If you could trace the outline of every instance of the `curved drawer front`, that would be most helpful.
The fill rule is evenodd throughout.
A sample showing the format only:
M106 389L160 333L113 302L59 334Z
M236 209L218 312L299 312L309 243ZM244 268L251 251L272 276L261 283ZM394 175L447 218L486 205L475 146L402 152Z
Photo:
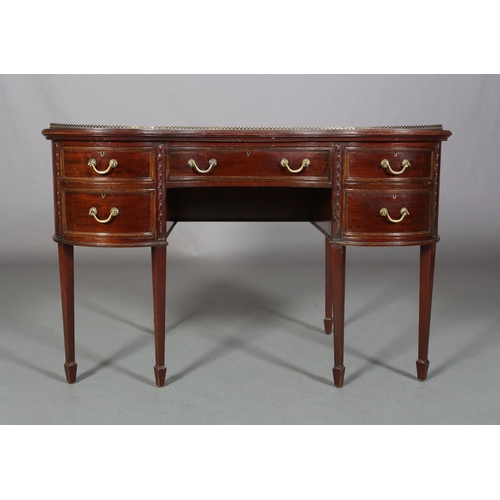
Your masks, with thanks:
M207 179L211 181L232 182L236 180L263 180L280 182L284 181L299 182L330 181L330 168L331 148L274 148L236 147L232 146L220 147L201 146L196 148L186 147L170 147L167 154L168 174L168 181L190 181Z
M387 180L400 181L404 179L417 179L430 180L433 175L432 171L434 147L414 147L408 146L382 147L366 147L350 146L345 148L346 180Z
M414 238L431 236L432 221L431 216L431 196L429 192L399 192L395 194L387 192L372 193L372 192L355 191L347 193L346 199L345 228L344 232L346 237L360 237L374 239L397 236Z
M62 178L73 179L85 179L117 181L124 180L152 180L154 175L155 160L155 150L153 146L141 147L95 147L61 146L61 168Z
M66 236L88 238L94 236L102 237L108 235L113 237L132 238L150 238L154 236L154 214L154 191L100 194L96 192L69 191L63 191L62 201L63 205L63 232Z

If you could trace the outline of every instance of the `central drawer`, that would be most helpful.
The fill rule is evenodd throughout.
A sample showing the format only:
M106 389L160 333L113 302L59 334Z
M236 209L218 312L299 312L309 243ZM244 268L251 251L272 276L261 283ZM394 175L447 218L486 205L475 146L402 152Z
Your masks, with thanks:
M276 182L295 183L328 182L331 177L331 148L315 148L271 147L267 148L223 146L200 146L198 147L169 147L167 154L168 181L175 182L204 180L234 183L240 181L268 181L271 185Z

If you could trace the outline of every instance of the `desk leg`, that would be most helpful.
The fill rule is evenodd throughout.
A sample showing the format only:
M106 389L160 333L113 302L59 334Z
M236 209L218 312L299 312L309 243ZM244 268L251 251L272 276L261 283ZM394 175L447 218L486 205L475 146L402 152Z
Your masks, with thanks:
M71 384L76 380L77 365L75 361L74 321L74 246L59 244L58 249L60 278L64 339L65 355L65 362L64 366L67 382Z
M155 360L156 358L156 364L154 368L156 383L157 387L163 387L165 382L166 374L166 368L164 363L165 343L165 319L166 297L166 246L152 247L152 273L153 291L154 313Z
M325 308L324 329L326 334L331 334L333 321L332 315L333 311L332 294L332 246L331 242L329 238L325 237Z
M344 342L344 321L345 299L345 275L346 253L346 247L340 244L330 243L331 261L331 284L333 303L333 319L334 363L333 374L334 382L336 387L342 387L344 378L345 368L343 364Z
M416 364L418 380L424 381L427 377L429 363L428 356L429 337L433 286L434 269L436 244L434 243L429 245L422 245L420 248L420 281L419 314L419 335L418 358Z

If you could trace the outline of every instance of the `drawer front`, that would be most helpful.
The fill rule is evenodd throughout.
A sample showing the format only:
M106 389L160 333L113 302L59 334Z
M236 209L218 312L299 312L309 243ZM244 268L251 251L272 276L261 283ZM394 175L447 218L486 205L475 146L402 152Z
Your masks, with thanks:
M378 148L358 147L345 147L345 158L347 167L346 172L346 179L359 180L391 180L414 179L420 178L427 180L433 177L432 170L434 148L416 148L398 146L393 148L385 147Z
M345 231L346 236L353 235L366 235L381 236L388 235L431 236L431 196L429 192L399 192L395 194L387 192L373 193L368 193L360 191L347 192L346 198Z
M154 233L155 207L154 200L154 190L149 191L105 194L74 191L63 191L63 232L68 235L106 235L136 238L152 237Z
M94 179L115 181L124 180L153 180L155 164L155 151L153 146L143 147L94 147L62 146L61 151L61 166L62 178L75 179Z
M239 179L252 179L313 181L318 180L327 182L330 178L330 161L331 153L330 148L263 148L205 147L201 146L196 148L182 147L171 147L168 152L168 179L177 181L203 178L232 181Z

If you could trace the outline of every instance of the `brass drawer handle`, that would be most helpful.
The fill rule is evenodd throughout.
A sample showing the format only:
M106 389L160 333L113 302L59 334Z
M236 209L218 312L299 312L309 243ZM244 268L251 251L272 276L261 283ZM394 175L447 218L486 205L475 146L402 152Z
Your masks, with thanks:
M92 206L89 210L89 215L94 217L96 221L102 224L105 224L111 221L113 217L115 217L120 214L118 208L114 207L111 208L109 217L107 219L103 220L99 219L97 216L97 208Z
M293 169L289 166L289 162L287 158L283 158L280 163L281 166L287 168L290 173L296 174L301 172L306 168L310 166L311 162L308 158L303 159L302 162L301 166L297 169Z
M210 159L209 162L209 166L208 168L204 170L199 168L196 163L194 159L189 159L187 163L189 167L194 168L198 173L205 174L209 173L211 171L213 167L217 165L217 161L214 159Z
M102 171L96 168L97 162L94 158L90 158L87 164L87 165L93 168L96 173L102 175L108 174L110 171L118 166L118 164L117 160L113 159L109 160L109 165L107 169Z
M384 207L380 209L379 213L382 217L386 217L390 222L395 223L400 223L409 213L408 209L405 207L401 208L400 212L401 216L401 218L396 220L391 218L391 216L390 216L387 208Z
M381 162L380 166L385 169L388 169L389 172L394 175L401 175L405 170L411 166L411 164L409 160L408 159L404 159L401 164L402 166L401 170L397 171L393 170L390 165L389 161L387 159L383 159Z

